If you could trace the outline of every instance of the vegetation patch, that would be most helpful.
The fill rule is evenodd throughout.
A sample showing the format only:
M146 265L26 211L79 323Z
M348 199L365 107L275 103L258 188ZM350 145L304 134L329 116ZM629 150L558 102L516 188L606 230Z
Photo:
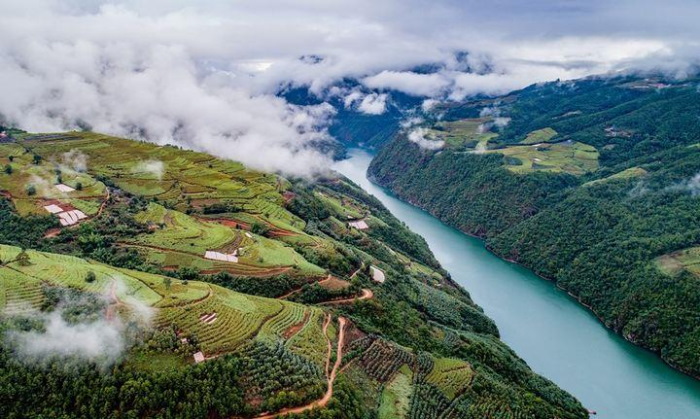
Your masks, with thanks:
M549 141L553 138L559 134L552 128L548 127L537 130L528 133L525 139L520 142L523 144L533 144L544 143Z
M379 419L387 419L407 417L410 409L410 399L412 392L412 378L413 374L408 365L403 365L390 382L386 384L381 394L381 400L378 415Z
M547 143L518 146L511 146L487 152L504 154L506 167L513 172L521 174L531 173L537 171L555 173L568 173L574 175L581 175L588 172L595 171L598 167L598 160L599 154L593 146L571 141L567 141L559 143Z

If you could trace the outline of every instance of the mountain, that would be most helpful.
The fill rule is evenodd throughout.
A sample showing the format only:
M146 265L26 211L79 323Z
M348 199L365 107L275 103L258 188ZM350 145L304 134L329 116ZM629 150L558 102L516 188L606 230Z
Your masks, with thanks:
M466 233L485 238L487 247L502 257L523 264L579 299L609 327L629 340L655 352L674 367L700 378L700 310L700 273L695 267L700 242L698 180L700 173L700 101L697 79L669 80L659 77L619 76L535 85L502 97L440 105L425 124L401 132L379 152L368 171L375 181Z
M370 149L377 149L390 140L399 129L401 122L410 116L419 112L424 98L410 95L394 90L386 90L371 89L364 86L357 79L345 79L327 88L323 92L316 94L306 87L283 88L278 95L290 103L297 105L317 105L325 102L333 107L335 114L328 129L329 134L337 140L336 146L344 148L359 147ZM377 97L385 104L380 108L369 112L361 110L362 100L368 97L372 98ZM343 152L336 152L336 157L343 157Z
M252 171L240 164L172 146L159 146L88 132L34 134L14 131L0 143L0 194L0 387L6 397L0 405L1 417L273 417L278 416L315 418L422 417L468 418L497 417L586 418L587 412L576 399L533 371L500 340L496 326L440 266L422 238L406 229L381 203L338 174L311 181Z

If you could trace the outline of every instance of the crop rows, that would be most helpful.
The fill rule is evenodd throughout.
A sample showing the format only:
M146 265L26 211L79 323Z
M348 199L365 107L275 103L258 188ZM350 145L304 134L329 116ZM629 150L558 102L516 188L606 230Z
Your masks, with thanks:
M208 223L200 221L180 212L169 210L160 217L161 211L158 204L150 203L146 214L140 215L140 219L158 222L158 218L166 224L165 228L156 230L153 234L145 234L138 237L134 242L188 252L202 253L207 250L220 248L233 241L236 237L233 230L217 223ZM156 211L156 214L148 215L152 211Z
M447 358L442 358L435 361L434 367L430 373L426 378L426 382L434 385L441 389L448 398L452 399L457 396L460 392L470 384L473 373L468 363L462 360Z
M290 327L303 321L305 311L305 307L299 304L287 303L281 313L276 316L265 323L260 332L261 336L272 338L278 338L282 336L283 332Z
M321 388L323 385L321 369L303 357L291 352L280 342L268 344L257 341L245 346L241 352L245 377L244 381L250 396L260 396L267 397L281 390L296 391L308 389L312 387Z
M5 268L1 268L0 281L0 312L4 312L8 314L20 314L38 307L44 299L40 282L27 276Z
M428 419L437 418L450 407L450 400L437 388L429 384L422 383L414 385L414 393L411 399L411 405L409 417L412 419ZM479 417L492 417L490 416L476 416Z
M522 417L521 415L517 415L512 411L510 406L503 400L491 398L481 399L470 406L470 414L476 417L496 417L506 419L513 419Z
M389 380L398 369L404 364L410 364L412 356L409 352L390 344L384 340L378 339L374 343L363 355L360 359L360 361L368 375L381 382L385 382Z
M299 354L313 361L315 365L322 366L325 362L327 347L327 342L323 336L321 324L324 313L320 310L314 310L300 331L288 340L286 344L289 349L295 353Z
M174 324L186 334L195 334L200 342L204 351L210 353L228 351L233 349L246 339L250 338L264 319L264 312L257 310L249 312L243 312L230 307L221 301L216 296L197 304L193 307L177 308L165 308L160 310L159 322L162 326L170 324ZM210 324L205 323L200 320L200 316L206 313L217 313L217 320Z

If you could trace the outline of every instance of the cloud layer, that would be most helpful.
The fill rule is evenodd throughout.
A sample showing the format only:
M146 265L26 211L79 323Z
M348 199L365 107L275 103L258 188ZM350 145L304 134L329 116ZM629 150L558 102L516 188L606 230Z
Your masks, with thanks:
M602 0L532 1L501 0L487 3L470 0L319 1L315 0L205 1L183 0L172 1L30 0L19 2L0 0L3 11L0 41L0 114L4 121L29 130L46 131L85 128L163 143L174 143L242 161L258 169L305 175L324 170L330 160L312 146L327 139L325 128L334 111L325 104L309 107L292 106L274 95L284 86L307 86L320 94L327 86L346 77L358 78L366 88L380 90L351 101L354 110L371 114L382 113L389 99L382 90L392 89L428 98L457 99L480 93L499 94L539 81L575 78L592 74L631 68L660 69L682 76L694 67L698 49L700 3L688 0L607 2Z

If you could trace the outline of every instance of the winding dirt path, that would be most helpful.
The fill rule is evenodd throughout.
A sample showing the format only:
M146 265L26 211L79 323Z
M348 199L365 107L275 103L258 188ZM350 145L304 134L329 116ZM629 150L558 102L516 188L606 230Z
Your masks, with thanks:
M373 291L370 289L362 289L362 295L358 297L354 297L336 300L326 301L318 304L321 305L330 305L347 304L355 302L353 301L365 300L370 299L374 297Z
M298 293L303 287L304 286L297 288L292 290L285 294L275 298L280 299L285 299L294 294ZM312 284L317 283L317 284L321 284L328 281L332 278L332 274L327 274L329 275L325 278L319 281L310 282L304 285Z
M345 336L345 328L347 320L343 317L339 317L339 329L336 359L332 369L329 374L328 371L332 349L332 345L330 339L328 339L326 332L331 320L331 316L327 315L326 321L324 322L323 331L328 343L328 356L326 362L326 371L328 375L328 384L326 392L322 398L306 405L294 408L290 408L284 409L275 413L259 416L255 419L270 419L289 414L296 414L319 407L325 407L333 395L333 385L342 361L343 351Z
M95 217L99 217L102 213L104 209L110 198L110 191L109 187L106 187L106 196L104 200L101 204L99 209Z
M109 297L113 302L106 309L105 318L110 322L114 320L116 316L116 310L120 307L125 305L118 297L116 289L117 285L116 281L113 281L110 288Z

